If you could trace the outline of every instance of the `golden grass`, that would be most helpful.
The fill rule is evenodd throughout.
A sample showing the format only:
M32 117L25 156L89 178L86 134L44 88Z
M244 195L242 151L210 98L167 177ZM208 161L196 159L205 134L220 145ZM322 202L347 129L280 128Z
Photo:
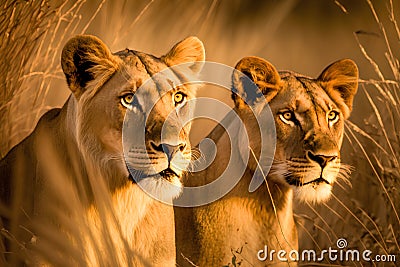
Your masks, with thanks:
M400 149L400 100L399 96L400 84L399 42L400 40L399 29L395 15L396 10L392 0L387 2L388 10L382 15L390 17L388 21L383 22L374 5L370 0L365 0L379 29L379 34L362 31L358 31L353 34L361 52L379 79L369 78L360 80L359 93L366 99L365 116L361 123L356 123L349 121L346 125L346 138L351 146L354 157L355 172L352 178L352 188L333 195L333 200L322 209L309 208L319 219L308 224L308 228L312 227L320 229L312 233L308 232L311 238L318 237L312 241L317 245L321 243L320 236L328 237L333 244L338 237L346 237L350 246L362 249L370 249L376 254L395 254L399 261L400 251L399 243L400 237L400 220L399 216L400 208L400 173L399 169ZM373 48L368 49L368 45L364 45L359 36L375 38L384 43L386 49L380 53L384 55L389 71L383 71L384 63L378 63L370 53L374 54ZM382 263L372 262L372 266L395 266L396 263ZM362 266L363 263L351 262L355 266ZM354 190L365 191L365 194L354 192ZM347 231L337 224L346 225ZM334 262L340 265L344 263ZM331 208L336 206L336 210Z

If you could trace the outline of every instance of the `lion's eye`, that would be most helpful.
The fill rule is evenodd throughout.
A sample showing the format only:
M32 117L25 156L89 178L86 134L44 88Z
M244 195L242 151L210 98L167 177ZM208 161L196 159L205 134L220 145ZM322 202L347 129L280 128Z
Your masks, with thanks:
M180 92L178 92L174 94L174 101L175 105L177 105L181 103L185 100L186 96L186 95Z
M134 101L134 95L133 93L129 93L125 95L124 95L120 98L121 104L125 107L129 109L132 109L132 105Z
M327 113L327 120L330 125L333 125L335 123L339 120L339 113L336 111L332 110Z
M282 121L287 124L293 124L294 116L293 112L289 111L285 111L281 113L280 112L279 116Z
M285 120L291 120L292 118L292 113L290 112L286 112L282 114L282 115Z

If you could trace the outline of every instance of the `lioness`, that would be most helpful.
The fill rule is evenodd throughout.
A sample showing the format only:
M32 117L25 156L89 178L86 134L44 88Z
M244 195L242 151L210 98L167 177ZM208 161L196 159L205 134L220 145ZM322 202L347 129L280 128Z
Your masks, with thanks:
M191 160L191 148L188 137L190 122L181 128L181 120L186 121L193 106L186 107L187 100L193 99L197 86L191 85L180 85L189 77L198 75L206 54L202 42L195 37L189 37L178 43L165 55L159 58L145 53L127 49L113 54L99 38L88 35L80 35L69 40L62 51L61 64L72 94L62 108L50 110L41 118L32 134L12 149L0 163L3 235L5 246L2 255L9 255L2 259L14 267L22 258L30 265L46 263L57 266L175 266L174 216L172 206L161 203L142 191L134 180L135 170L141 174L140 179L157 191L169 190L168 184L173 184L176 189L171 192L161 192L173 198L179 194L180 180L187 166L181 162ZM139 117L149 116L144 127L146 143L130 151L125 162L122 141L122 128L127 110ZM186 63L187 67L176 73L172 71L164 72L154 81L150 80L156 73L181 63ZM168 127L176 131L167 131L161 140L161 132L165 119L170 113ZM135 93L146 81L147 85L140 95ZM146 153L151 162L142 163ZM179 86L170 90L171 83ZM153 108L149 103L155 103Z
M352 109L352 102L358 86L358 69L354 62L347 59L338 61L330 65L315 80L289 71L278 72L275 67L265 60L257 57L245 57L237 63L236 69L243 73L241 77L236 71L233 75L233 88L234 112L238 113L246 128L251 149L245 173L234 189L218 201L196 208L176 208L177 261L182 266L224 266L241 261L241 266L263 266L271 264L289 265L278 259L277 252L282 249L287 253L279 256L295 264L296 255L288 252L298 248L298 237L292 210L294 194L300 201L313 202L320 202L328 200L336 178L348 178L348 168L341 163L339 150L342 143L344 128L344 122L349 116ZM269 103L276 129L276 148L271 171L266 174L265 183L254 192L249 193L249 185L259 166L253 155L259 155L261 150L260 143L260 127L254 118L253 113L245 101L254 102L256 112L261 112L263 106ZM214 140L218 151L215 160L206 170L191 175L188 179L191 185L208 184L221 175L230 160L230 141L241 150L247 150L243 141L244 135L238 131L232 140L221 126L217 126L208 137ZM246 91L244 84L246 75L260 88L262 94ZM239 166L247 162L241 156L239 161L232 163Z

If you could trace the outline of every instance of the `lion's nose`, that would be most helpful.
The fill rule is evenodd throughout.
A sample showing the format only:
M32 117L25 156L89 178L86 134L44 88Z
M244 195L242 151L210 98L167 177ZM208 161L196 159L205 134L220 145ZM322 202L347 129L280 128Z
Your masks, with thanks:
M183 152L184 148L185 150L186 145L185 143L181 143L177 145L172 145L165 143L159 144L161 145L156 145L156 144L152 142L151 144L154 150L158 151L163 152L167 155L168 160L170 163L172 159L176 153L180 151Z
M323 169L327 164L327 163L336 159L338 157L335 155L323 155L317 154L317 155L312 152L313 151L308 151L307 154L308 159L312 161L317 162Z
M179 151L183 152L184 148L185 148L186 144L182 143L178 145L176 145L162 144L162 149L167 156L168 157L168 161L171 162L172 159L175 154Z

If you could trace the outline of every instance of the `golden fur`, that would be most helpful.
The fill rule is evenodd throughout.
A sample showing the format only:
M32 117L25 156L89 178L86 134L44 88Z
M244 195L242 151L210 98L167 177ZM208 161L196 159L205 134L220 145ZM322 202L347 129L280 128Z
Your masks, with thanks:
M257 253L267 245L269 251L283 249L288 253L293 249L298 249L297 233L292 209L293 198L311 203L325 201L329 198L332 187L337 177L347 179L349 169L340 162L339 150L342 143L345 119L349 117L352 106L352 101L357 89L358 72L357 67L351 60L342 60L334 63L326 68L316 80L288 71L279 72L269 63L263 59L255 57L246 57L239 62L233 75L233 84L235 108L233 112L237 112L244 123L249 135L249 144L256 156L262 151L260 133L259 126L247 103L253 104L255 112L262 112L262 108L268 103L273 115L276 131L276 147L273 164L270 172L265 174L267 182L253 192L249 192L250 182L257 169L258 165L251 152L244 175L234 189L218 201L196 208L175 208L177 247L177 262L182 266L191 266L189 260L199 266L224 266L232 262L233 257L242 262L242 266L264 266L272 263L287 266L288 262L270 261L262 262L257 259ZM212 164L204 171L190 175L188 182L195 186L212 182L224 171L230 159L230 141L242 151L246 150L243 139L245 135L239 130L230 137L221 126L217 126L208 137L216 141L217 155ZM244 85L248 76L261 90L262 95L257 95ZM233 164L237 166L244 165L244 157ZM230 121L231 113L224 119Z
M191 149L188 137L190 123L180 129L180 117L169 116L169 130L161 141L161 130L168 113L180 113L181 118L189 117L192 107L186 108L185 102L194 97L196 86L182 85L172 90L162 84L169 80L178 85L187 77L197 75L204 59L204 46L196 37L190 37L177 44L164 56L160 58L140 52L127 49L113 54L96 36L80 35L71 39L64 47L61 60L63 70L72 94L62 108L49 111L40 120L32 134L10 151L0 163L3 235L3 263L7 262L14 267L24 261L32 265L43 263L58 266L175 266L174 216L172 206L160 202L143 192L138 183L133 182L127 167L141 174L140 181L156 193L170 199L178 196L181 186L180 178L191 158ZM124 161L122 133L124 118L128 108L144 121L144 112L149 116L146 126L146 141L144 146L135 147ZM157 73L179 63L187 63L190 68L176 76L172 71L164 72L157 82L149 79ZM179 146L179 150L168 158L162 145ZM154 176L154 171L161 172L170 167L169 175L162 178ZM140 164L141 155L149 153L150 162ZM139 94L135 92L147 81L148 86ZM184 96L178 104L173 97L178 93ZM148 102L159 99L151 111Z

